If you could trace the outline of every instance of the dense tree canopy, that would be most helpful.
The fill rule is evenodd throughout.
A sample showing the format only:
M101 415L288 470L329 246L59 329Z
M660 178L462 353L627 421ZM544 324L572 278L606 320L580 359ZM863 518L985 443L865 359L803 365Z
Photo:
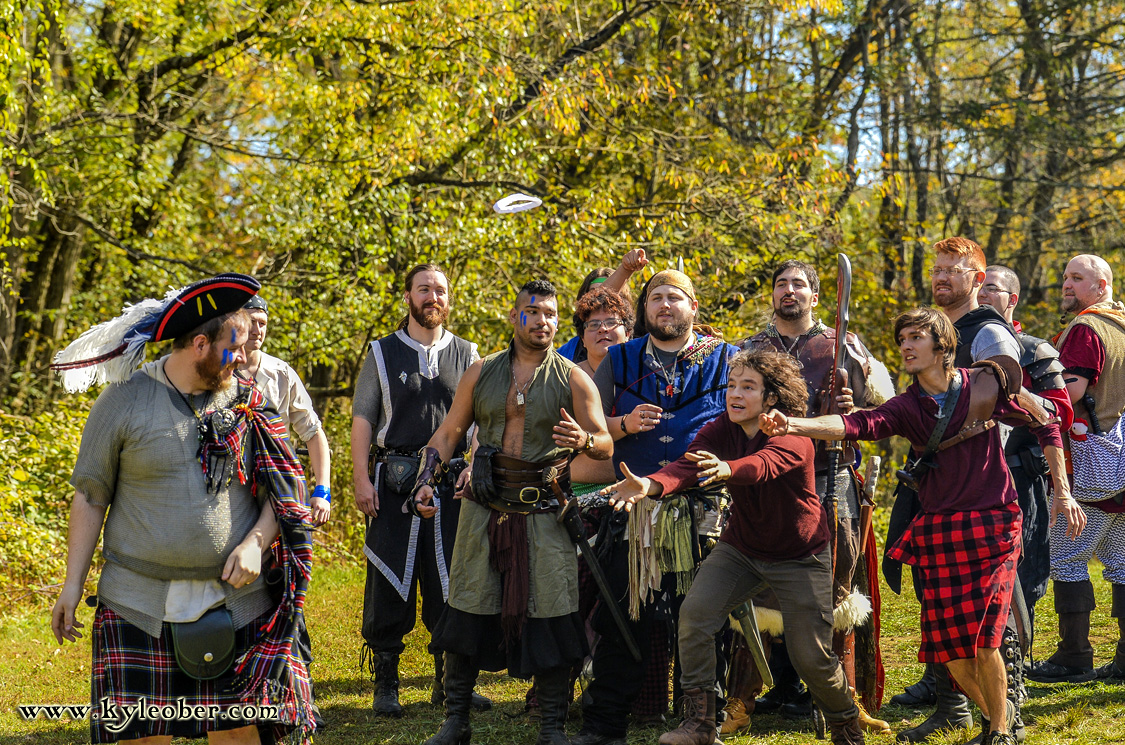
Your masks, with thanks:
M447 265L455 294L452 327L490 351L506 339L505 312L517 286L532 276L549 276L568 299L587 271L643 247L660 267L682 257L700 286L705 318L735 339L763 322L767 308L762 282L779 258L803 257L822 265L830 289L836 251L850 253L857 272L853 324L895 369L886 320L896 309L929 300L926 251L941 236L968 234L1021 273L1042 335L1057 297L1051 292L1068 254L1098 252L1118 267L1125 210L1125 4L1090 0L1011 0L996 3L890 0L614 1L524 3L513 0L304 0L20 0L0 4L0 384L6 415L36 415L60 399L45 369L53 352L91 324L116 314L122 305L225 269L252 273L263 279L272 308L270 351L292 361L324 403L347 401L367 340L389 331L402 310L398 287L405 267L432 259ZM489 205L513 190L543 197L541 209L513 216L495 215Z

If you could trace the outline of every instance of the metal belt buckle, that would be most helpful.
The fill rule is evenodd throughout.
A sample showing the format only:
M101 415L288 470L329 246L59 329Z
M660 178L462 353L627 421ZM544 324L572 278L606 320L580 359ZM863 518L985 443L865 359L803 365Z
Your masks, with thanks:
M518 497L518 501L522 504L535 504L540 501L539 495L540 493L540 488L533 486L521 488ZM525 493L527 493L530 492L531 499L525 499Z

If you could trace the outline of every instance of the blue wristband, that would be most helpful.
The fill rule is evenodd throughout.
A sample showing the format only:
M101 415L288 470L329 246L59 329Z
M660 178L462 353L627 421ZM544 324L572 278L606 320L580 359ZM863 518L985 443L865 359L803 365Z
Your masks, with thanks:
M328 486L319 484L313 488L312 498L321 498L331 504L331 493Z

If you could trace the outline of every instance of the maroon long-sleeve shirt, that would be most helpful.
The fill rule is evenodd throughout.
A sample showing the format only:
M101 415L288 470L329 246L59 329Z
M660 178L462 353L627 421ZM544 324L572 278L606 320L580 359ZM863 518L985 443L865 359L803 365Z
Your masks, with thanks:
M1011 482L998 429L993 428L936 454L936 467L921 480L919 498L924 512L946 514L961 511L992 509L1018 500ZM916 380L908 389L875 409L857 411L843 417L847 439L878 440L894 435L905 437L911 444L916 456L923 452L936 423L939 408L934 398L924 394ZM965 425L969 408L971 388L967 370L957 370L962 377L963 387L943 439L954 437ZM1041 446L1062 446L1062 441L1057 423L1032 430ZM1019 414L1021 409L999 397L992 418L999 419Z
M713 453L731 466L732 474L727 483L732 499L730 520L720 539L748 556L767 561L800 559L818 553L827 545L829 538L827 518L815 491L814 444L807 438L794 436L768 437L760 433L752 439L724 413L704 426L690 445L688 452L703 450ZM648 477L662 485L666 495L698 484L698 467L684 456Z

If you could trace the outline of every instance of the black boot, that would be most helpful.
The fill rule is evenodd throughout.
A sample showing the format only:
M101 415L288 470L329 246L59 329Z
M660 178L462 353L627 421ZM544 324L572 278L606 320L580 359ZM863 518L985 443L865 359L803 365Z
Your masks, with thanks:
M541 716L539 734L535 745L570 745L570 741L567 737L565 727L569 707L570 693L570 682L569 667L558 667L535 675L535 684Z
M1026 734L1025 726L1021 714L1021 704L1028 699L1023 677L1023 658L1018 633L1010 625L1005 628L1002 644L1000 649L1006 672L1007 682L1007 699L1011 715L1009 723L1009 732L1021 743L1025 740Z
M1036 663L1027 676L1031 680L1044 683L1070 682L1074 683L1090 681L1097 677L1093 669L1093 650L1089 640L1090 614L1096 605L1092 584L1089 580L1074 582L1054 581L1055 607L1058 614L1060 639L1056 651L1048 660Z
M431 704L436 705L442 705L445 699L443 675L444 665L442 654L434 654L435 669L434 680L432 685ZM480 712L489 711L492 707L492 701L488 698L473 691L471 706L473 711Z
M754 713L772 713L797 700L805 691L804 685L789 659L786 646L783 642L774 646L769 659L769 666L774 679L774 685L762 696L757 698L754 703Z
M437 734L425 741L422 745L469 745L472 732L470 724L471 695L479 672L468 656L446 652L444 669L445 719Z
M373 671L375 685L374 689L373 710L376 716L402 717L404 713L403 709L399 702L399 686L398 667L399 655L391 653L373 653Z
M906 687L904 693L897 694L891 698L890 703L907 707L930 706L936 703L934 666L927 662L922 677L915 683Z
M934 664L935 682L936 709L926 720L916 727L902 731L895 738L900 741L911 742L922 742L939 730L964 729L972 729L973 721L967 697L953 690L948 671L944 665Z
M1119 630L1119 639L1116 646L1114 659L1096 669L1095 673L1099 679L1114 680L1119 681L1125 679L1125 585L1119 584L1112 584L1112 603L1111 616L1117 619Z

